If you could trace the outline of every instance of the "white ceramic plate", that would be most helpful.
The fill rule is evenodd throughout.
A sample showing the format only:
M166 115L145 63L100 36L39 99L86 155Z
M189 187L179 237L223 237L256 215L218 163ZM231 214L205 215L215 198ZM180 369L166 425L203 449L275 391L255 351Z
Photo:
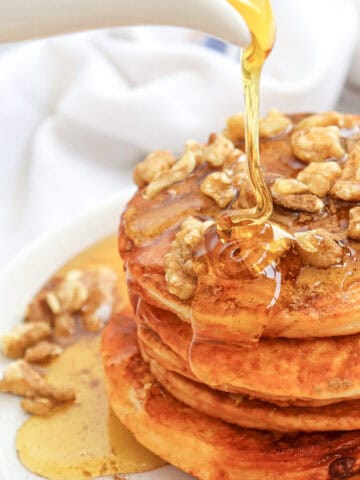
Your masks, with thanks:
M118 226L120 213L133 191L129 190L120 194L61 228L45 235L18 255L4 271L0 273L0 335L21 321L25 307L32 297L42 285L59 267L76 254L100 239L115 232ZM22 466L16 455L15 442L16 431L27 417L19 406L19 402L15 397L0 394L0 480L35 480L41 478L29 472ZM129 475L128 479L145 480L188 480L193 478L172 467L164 467L155 471L134 475ZM7 362L4 358L0 356L0 372Z

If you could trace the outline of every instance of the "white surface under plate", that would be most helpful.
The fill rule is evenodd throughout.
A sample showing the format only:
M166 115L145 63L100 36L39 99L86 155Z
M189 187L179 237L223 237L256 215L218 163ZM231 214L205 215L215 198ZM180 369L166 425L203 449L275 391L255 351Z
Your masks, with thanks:
M28 302L42 285L59 267L76 254L93 243L117 231L120 214L132 192L129 190L124 192L54 232L48 233L18 255L4 271L0 273L0 335L21 321L24 310ZM21 464L16 456L15 440L16 432L26 418L19 405L19 401L15 397L0 394L0 480L33 480L42 478L27 471ZM172 467L169 466L141 474L128 475L128 479L141 480L184 480L193 478ZM1 356L0 361L0 372L8 362Z

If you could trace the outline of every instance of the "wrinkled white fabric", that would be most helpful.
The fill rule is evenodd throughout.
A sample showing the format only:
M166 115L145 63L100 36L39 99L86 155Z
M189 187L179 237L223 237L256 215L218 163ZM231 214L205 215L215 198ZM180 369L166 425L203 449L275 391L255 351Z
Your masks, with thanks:
M227 56L188 41L198 37L186 32L179 33L182 41L167 41L141 29L120 29L73 35L32 42L0 51L0 267L31 240L130 184L132 167L148 150L164 148L179 152L187 139L205 140L209 132L221 129L227 116L242 108L242 89L238 64L231 55ZM357 19L351 7L351 0L291 0L274 0L279 30L277 44L265 69L262 85L262 111L274 106L284 111L326 110L334 107L349 71L356 39Z

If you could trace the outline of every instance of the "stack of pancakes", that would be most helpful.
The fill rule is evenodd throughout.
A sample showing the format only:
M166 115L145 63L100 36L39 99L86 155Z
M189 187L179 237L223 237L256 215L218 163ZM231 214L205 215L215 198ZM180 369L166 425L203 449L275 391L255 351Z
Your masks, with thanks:
M200 479L259 480L266 479L333 480L355 478L360 470L360 241L357 237L357 203L360 199L360 118L332 113L315 116L297 115L286 117L288 122L282 131L264 135L261 141L261 155L265 178L273 193L274 205L271 228L287 232L289 236L278 253L277 235L272 235L268 242L272 247L266 250L262 231L251 235L251 265L236 261L244 251L244 244L234 237L223 243L217 235L216 219L226 211L244 206L246 194L253 201L247 178L242 175L229 202L223 207L221 196L204 194L203 181L212 173L219 172L231 177L244 148L239 118L231 120L226 135L233 142L234 152L229 152L213 134L206 145L188 144L187 150L194 153L197 165L171 183L166 176L172 167L170 158L164 172L146 179L150 161L137 170L139 189L122 216L119 246L128 274L128 290L133 311L113 319L103 334L103 351L111 404L121 420L144 445L172 464ZM188 271L189 249L185 251L187 257L175 265L181 272L172 272L173 264L168 260L185 221L194 218L208 225L191 254L203 267ZM321 162L329 185L319 194L317 189L322 180L315 164L313 179L299 175L308 165ZM333 133L338 136L338 149L344 152L336 157L326 141ZM218 155L233 156L220 162L210 156L208 148L219 142ZM337 168L335 176L326 173L327 161ZM292 181L305 177L310 190ZM294 134L300 131L307 142L298 144ZM349 198L339 198L344 184ZM251 270L261 257L262 269ZM306 235L308 231L314 232L311 245ZM157 187L154 194L149 187L155 180ZM177 274L178 282L172 282L171 274ZM354 175L348 175L351 161Z

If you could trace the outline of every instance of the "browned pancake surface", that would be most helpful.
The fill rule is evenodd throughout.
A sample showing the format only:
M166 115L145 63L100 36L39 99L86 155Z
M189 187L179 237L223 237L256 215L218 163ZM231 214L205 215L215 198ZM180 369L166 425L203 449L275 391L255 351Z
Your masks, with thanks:
M350 399L360 398L360 368L358 359L360 350L360 335L342 337L307 340L283 339L262 339L253 347L231 347L218 343L201 342L193 343L191 327L169 312L155 308L141 301L137 309L136 321L150 327L161 339L164 344L172 349L187 364L187 371L191 372L193 377L211 387L235 393L242 393L279 404L305 405L310 406L323 405ZM163 365L167 368L171 369L169 365Z
M110 403L122 422L132 431L141 443L174 465L202 480L274 480L280 478L284 480L332 480L347 479L355 475L360 469L360 437L359 432L286 435L284 436L236 427L198 412L176 400L160 386L141 357L137 346L135 325L130 317L113 319L104 331L102 349L109 394Z

